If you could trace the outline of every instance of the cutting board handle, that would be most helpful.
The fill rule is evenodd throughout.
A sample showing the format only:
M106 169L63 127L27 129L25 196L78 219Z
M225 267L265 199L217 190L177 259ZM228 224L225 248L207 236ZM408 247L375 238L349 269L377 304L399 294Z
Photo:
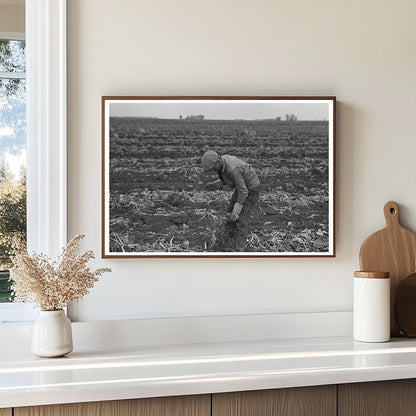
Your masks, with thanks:
M385 204L384 209L384 214L386 222L386 226L389 227L398 227L400 226L399 219L399 207L397 203L393 201L390 201Z

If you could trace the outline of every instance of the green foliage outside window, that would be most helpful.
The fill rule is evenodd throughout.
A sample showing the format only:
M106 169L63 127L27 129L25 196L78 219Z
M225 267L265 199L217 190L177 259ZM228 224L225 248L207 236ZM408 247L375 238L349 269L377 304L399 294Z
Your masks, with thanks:
M24 170L18 182L13 181L13 176L8 169L7 164L3 161L0 167L0 302L6 302L11 300L12 295L10 290L10 286L8 270L11 266L11 256L15 248L21 246L26 240L26 176Z
M11 257L15 248L25 243L26 239L26 172L24 166L24 153L26 145L26 93L25 66L25 42L16 40L0 40L0 72L4 73L0 80L0 302L8 302L12 300L8 270L11 266Z

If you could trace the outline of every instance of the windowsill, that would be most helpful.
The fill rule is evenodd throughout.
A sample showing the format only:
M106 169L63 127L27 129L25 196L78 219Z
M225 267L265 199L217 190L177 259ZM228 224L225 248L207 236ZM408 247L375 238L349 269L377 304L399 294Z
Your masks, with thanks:
M36 312L30 304L20 303L14 303L0 303L0 325L17 325L28 324L34 320L36 316Z

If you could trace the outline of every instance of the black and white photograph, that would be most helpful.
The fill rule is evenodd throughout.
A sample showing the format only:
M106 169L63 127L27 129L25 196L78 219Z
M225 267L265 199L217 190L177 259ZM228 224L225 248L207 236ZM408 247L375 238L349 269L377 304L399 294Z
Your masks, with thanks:
M102 97L102 257L335 257L334 195L335 191L335 97L117 97Z

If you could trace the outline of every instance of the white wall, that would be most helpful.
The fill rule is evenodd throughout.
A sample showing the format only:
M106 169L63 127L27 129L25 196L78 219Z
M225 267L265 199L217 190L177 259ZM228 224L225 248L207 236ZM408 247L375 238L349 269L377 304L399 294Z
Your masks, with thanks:
M18 5L6 4L0 4L0 32L25 32L25 11L23 2L17 2L22 4Z
M93 249L99 259L93 264L113 267L113 274L104 276L87 297L71 313L81 321L90 320L231 314L279 313L352 310L352 274L358 267L359 245L367 235L384 226L383 206L389 199L400 203L402 224L416 231L416 134L416 26L414 22L416 3L412 0L403 0L398 3L385 0L352 0L348 2L329 0L270 1L266 0L178 0L174 1L94 0L69 0L68 5L68 54L69 198L69 236L81 232L87 234L83 248ZM100 139L100 96L130 95L336 95L338 100L337 187L337 256L333 259L136 259L100 260Z

